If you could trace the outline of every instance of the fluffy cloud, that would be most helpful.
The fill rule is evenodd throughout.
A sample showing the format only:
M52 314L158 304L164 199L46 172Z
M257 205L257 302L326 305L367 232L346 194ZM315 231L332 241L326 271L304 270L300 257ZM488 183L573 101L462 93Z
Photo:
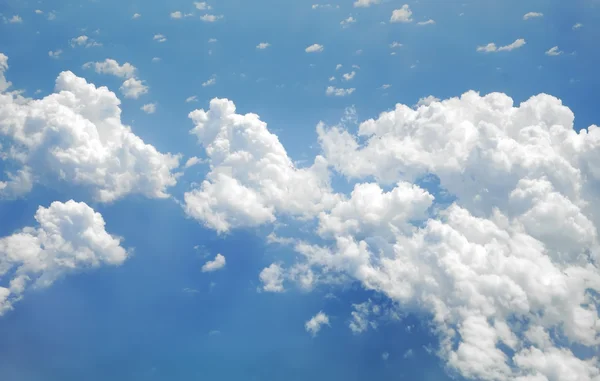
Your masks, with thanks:
M341 21L340 24L341 25L344 27L347 27L352 24L356 22L356 19L351 16L349 16L349 17Z
M89 62L83 65L84 68L89 68L93 67L95 69L96 73L113 75L119 77L126 78L130 78L134 76L136 72L136 67L126 61L122 66L116 60L107 58L105 61L99 62Z
M262 284L263 284L262 289L268 292L284 292L284 286L283 284L285 276L284 275L284 271L280 265L274 263L269 266L261 271L259 278Z
M63 51L60 49L59 49L55 51L49 51L48 53L49 57L56 59L58 59L62 53Z
M342 77L344 81L349 81L353 79L355 77L356 73L355 71L351 71L353 72L342 74L344 75Z
M9 88L11 86L11 82L8 81L5 76L5 71L8 70L8 58L5 54L1 53L0 54L0 92L2 92Z
M207 2L194 2L196 9L201 10L208 10L212 9L210 5L207 4Z
M226 259L223 255L219 254L217 254L214 260L206 262L202 267L201 270L203 272L213 272L221 269L225 267L226 263Z
M28 192L34 183L50 184L59 180L89 189L98 201L111 202L133 192L153 198L168 198L167 189L175 184L178 175L174 172L179 165L179 156L159 153L153 146L146 144L131 131L130 127L122 124L119 98L105 87L97 88L71 72L61 72L56 81L56 92L42 99L27 99L8 93L0 93L0 134L6 143L0 150L0 157L9 169L6 180L0 182L0 194L5 197L16 197ZM2 66L2 54L0 60L0 70Z
M235 105L227 99L212 99L209 110L196 110L188 114L196 126L191 132L205 149L210 164L211 170L199 187L185 194L185 209L188 214L202 222L207 226L221 232L225 232L232 228L246 226L255 226L274 221L278 213L312 218L338 200L331 192L326 162L319 155L315 160L313 166L306 168L296 168L276 136L268 131L266 124L255 114L237 115Z
M545 52L546 55L551 56L557 56L563 54L563 52L559 50L559 47L557 46L555 46L549 49L549 50Z
M132 19L137 19L141 17L141 14L137 13L134 13L132 17Z
M156 103L150 103L148 104L144 104L140 109L146 113L148 114L152 114L155 113L156 109Z
M329 325L329 318L324 312L320 311L308 321L305 324L305 330L310 333L313 337L316 336L321 329L323 325Z
M527 20L533 18L538 18L543 17L543 13L535 12L528 12L523 16L523 20Z
M310 53L322 52L324 49L323 45L318 44L314 44L309 46L305 49L305 52Z
M354 7L369 7L372 5L378 4L382 1L380 0L356 0L353 4Z
M94 40L85 35L81 35L70 40L70 44L72 47L83 46L87 48L91 47L102 46L102 44L97 42Z
M326 95L331 96L341 97L345 96L350 95L355 91L355 88L337 88L333 86L328 86L326 89Z
M7 287L0 287L0 316L13 308L14 302L20 300L28 287L48 287L55 281L67 274L107 265L118 266L128 258L128 251L122 247L120 238L112 236L105 231L105 223L101 215L84 203L78 203L72 200L65 203L53 202L48 208L38 207L35 217L38 226L25 228L9 236L0 238L0 277L11 277Z
M395 23L405 23L412 22L412 12L410 9L409 5L405 4L399 9L397 9L393 10L392 15L390 19L390 22Z
M267 42L263 42L259 43L256 47L256 49L263 50L269 47L271 45Z
M478 46L476 50L479 52L483 52L487 53L492 52L511 51L515 49L517 49L525 45L526 41L523 39L517 39L512 43L508 45L497 47L495 43L490 43L486 45L482 46Z
M160 43L166 42L167 40L166 36L165 36L162 34L156 34L153 36L153 40L156 41Z
M149 89L147 85L145 85L143 81L135 78L130 78L125 80L120 88L121 91L126 98L138 99L142 95L148 93Z
M205 22L211 22L209 23L215 22L223 18L223 16L222 15L218 15L206 14L202 16L201 15L200 19Z

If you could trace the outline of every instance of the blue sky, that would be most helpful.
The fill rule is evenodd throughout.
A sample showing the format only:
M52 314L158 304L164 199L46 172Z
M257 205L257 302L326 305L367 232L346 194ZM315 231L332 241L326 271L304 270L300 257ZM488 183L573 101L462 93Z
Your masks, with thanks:
M120 380L393 380L599 380L600 329L597 294L600 290L598 223L600 137L592 125L598 124L600 9L599 1L392 1L301 1L84 1L78 2L5 0L0 9L0 379L19 381ZM127 96L124 83L136 83L146 90ZM207 266L220 253L226 260Z

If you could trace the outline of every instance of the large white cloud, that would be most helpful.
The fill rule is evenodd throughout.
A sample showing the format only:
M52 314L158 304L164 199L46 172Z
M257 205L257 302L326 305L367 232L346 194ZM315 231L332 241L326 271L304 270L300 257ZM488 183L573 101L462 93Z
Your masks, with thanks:
M317 157L310 168L296 168L276 136L268 131L266 124L255 114L240 115L236 113L235 105L227 99L212 99L209 110L195 110L189 114L196 127L191 131L205 149L209 160L211 170L199 187L185 194L185 210L191 216L201 221L207 226L221 232L226 232L231 228L257 226L261 224L275 221L277 213L303 217L313 217L323 210L329 208L337 201L337 197L331 193L327 164L322 157Z
M175 184L178 175L174 172L179 165L179 155L161 154L154 146L145 143L131 131L130 127L122 124L120 102L116 95L105 87L96 87L71 72L61 72L56 81L56 92L42 99L29 99L7 93L0 93L0 134L8 144L3 144L0 150L2 160L13 168L0 183L0 194L4 196L18 196L30 190L33 183L51 183L60 180L89 188L98 201L110 202L133 192L154 198L168 197L167 189Z
M574 114L556 98L542 93L517 106L504 94L494 93L483 96L470 91L457 98L441 101L433 99L414 108L402 105L360 124L356 135L340 126L328 127L321 123L316 129L324 157L318 156L319 168L306 173L287 165L271 165L290 162L283 148L256 115L236 115L231 103L213 100L209 114L198 110L193 117L212 164L208 179L193 195L202 195L200 203L193 204L196 216L218 230L274 221L278 213L307 217L314 216L318 224L316 232L324 245L279 237L270 241L292 245L302 258L288 268L274 263L259 275L265 291L283 292L285 282L296 282L306 290L320 283L335 283L347 276L362 283L365 288L377 291L404 308L429 313L440 340L439 354L449 368L468 378L486 380L599 380L598 360L570 350L570 344L593 348L600 344L600 321L597 296L600 291L599 252L598 240L600 171L600 130L596 126L577 132L573 129ZM334 194L328 187L328 166L357 184L349 196ZM297 175L319 174L319 181L305 182L301 193L291 192L289 185ZM362 308L352 315L352 331L364 331L369 324ZM433 176L438 178L442 191L430 192L415 184ZM438 194L449 193L455 200L450 206L435 200ZM301 210L289 207L294 204L304 205ZM224 196L222 190L237 190ZM265 171L268 163L274 171Z
M23 294L28 287L48 287L56 280L67 274L107 265L116 266L121 264L128 258L128 251L121 246L121 239L106 232L104 218L85 203L72 201L64 202L54 202L47 208L39 206L35 216L38 226L25 228L9 236L0 238L0 280L6 287L0 287L0 316L12 309L13 303L22 298Z

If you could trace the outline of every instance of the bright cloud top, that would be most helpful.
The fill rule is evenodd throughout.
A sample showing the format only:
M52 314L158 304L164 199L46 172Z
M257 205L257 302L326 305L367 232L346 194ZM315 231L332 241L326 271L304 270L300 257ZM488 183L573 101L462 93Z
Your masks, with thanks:
M78 203L72 200L65 203L55 201L47 208L40 206L34 216L38 226L25 228L9 236L0 238L0 279L9 274L10 279L8 287L0 287L0 316L13 308L13 303L21 299L25 290L29 287L48 287L56 280L67 274L107 265L118 266L128 258L128 251L122 247L120 238L112 236L105 231L105 223L101 215L84 203Z
M69 71L60 73L55 84L56 92L41 99L28 99L8 93L0 93L0 133L11 145L2 147L2 159L9 165L5 180L0 180L0 195L7 197L18 197L28 192L35 183L47 184L58 181L63 181L89 189L98 201L111 202L133 192L152 198L168 198L167 189L176 184L177 175L174 171L179 167L179 155L161 154L153 146L146 144L132 132L129 126L123 125L120 118L121 112L119 99L105 87L97 88Z
M317 335L320 330L321 330L322 326L330 324L328 316L324 312L320 311L308 321L305 324L305 330L310 333L313 337Z
M213 272L224 268L226 264L226 258L221 254L217 254L214 260L206 262L202 267L201 270L203 272Z
M305 289L349 277L407 307L417 307L431 315L440 339L440 354L450 368L469 378L488 380L523 380L552 379L570 374L579 380L592 380L600 371L593 360L579 357L557 336L557 328L569 342L591 347L600 343L600 320L593 294L600 291L600 274L597 265L600 255L597 232L600 215L593 207L598 202L600 130L596 125L577 133L573 129L574 115L558 99L542 94L516 107L508 96L496 93L483 96L469 91L461 97L440 101L432 97L416 108L402 105L360 124L356 137L341 127L316 127L324 157L318 156L312 169L294 169L278 140L254 114L237 115L231 101L213 99L210 111L196 110L190 116L197 126L193 131L206 149L212 170L200 188L186 194L186 211L217 231L274 222L279 214L317 219L316 234L327 243L322 245L274 236L271 241L290 245L304 258L288 269L274 263L260 274L263 291L283 292L285 281L296 282ZM432 194L414 183L426 176L435 176L456 201L449 206L439 205ZM329 187L327 166L357 183L349 196L333 194ZM354 332L368 328L362 308L353 315ZM307 324L307 331L317 333L325 319L318 315Z
M484 46L478 46L476 50L479 52L483 52L487 53L494 52L511 51L522 47L527 43L523 38L515 40L513 43L503 46L497 47L495 43L490 43Z

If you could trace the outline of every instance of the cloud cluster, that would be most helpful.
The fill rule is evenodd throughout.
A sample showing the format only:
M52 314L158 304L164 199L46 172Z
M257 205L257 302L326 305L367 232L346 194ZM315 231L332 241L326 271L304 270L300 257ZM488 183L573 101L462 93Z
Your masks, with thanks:
M39 207L35 216L37 226L24 228L9 236L0 238L0 279L11 278L6 287L0 287L0 316L12 309L15 302L21 299L25 290L30 287L46 287L67 274L107 265L118 266L128 258L128 251L121 246L121 239L106 232L105 223L101 214L96 212L86 204L71 200L65 203L53 202L48 208Z
M178 174L174 172L179 167L179 156L161 153L153 146L145 143L131 131L130 127L122 124L120 102L116 95L104 87L96 87L71 72L61 72L56 81L55 92L41 99L28 99L7 92L0 93L0 135L7 144L0 147L0 157L8 168L5 179L0 181L0 195L4 197L18 197L28 192L35 183L51 185L59 181L87 188L99 202L111 202L132 193L141 194L151 198L168 198L167 189L176 184ZM0 56L0 68L6 68L6 60ZM2 74L0 84L7 83Z
M99 62L88 62L83 65L83 68L95 68L96 73L112 75L123 78L126 78L120 89L124 96L128 98L138 99L142 95L148 93L149 89L145 82L136 78L137 68L126 61L122 66L116 60L107 58L105 61Z
M319 283L335 283L347 277L409 309L418 309L431 316L440 344L438 354L451 369L470 379L531 381L546 379L596 380L600 372L596 359L571 350L571 344L592 348L600 344L600 322L597 297L600 287L598 231L600 188L600 129L595 126L576 132L573 128L574 114L556 98L542 93L515 107L512 98L498 92L482 96L473 91L442 101L431 96L414 107L402 105L360 124L354 135L342 126L316 126L322 153L311 168L295 169L282 146L255 114L238 115L232 102L214 99L208 112L198 109L189 115L197 126L193 131L206 149L212 171L200 187L186 195L186 211L216 231L271 222L282 214L316 220L318 243L270 235L270 241L290 245L301 257L289 269L275 262L259 275L264 291L283 292L285 282L295 282L307 290ZM358 333L373 326L369 317L379 311L370 305L358 305L352 315L351 329ZM329 168L356 184L350 195L335 194L329 187ZM316 333L326 319L317 317L307 323L307 331Z
M337 198L331 192L326 162L319 156L310 168L296 168L276 136L268 131L265 123L255 114L237 115L234 103L226 99L212 99L209 110L195 110L189 114L196 127L191 130L205 150L211 166L211 170L199 186L185 194L185 211L209 227L221 232L226 232L231 228L257 226L275 220L277 212L294 216L313 217L322 210L336 202Z

